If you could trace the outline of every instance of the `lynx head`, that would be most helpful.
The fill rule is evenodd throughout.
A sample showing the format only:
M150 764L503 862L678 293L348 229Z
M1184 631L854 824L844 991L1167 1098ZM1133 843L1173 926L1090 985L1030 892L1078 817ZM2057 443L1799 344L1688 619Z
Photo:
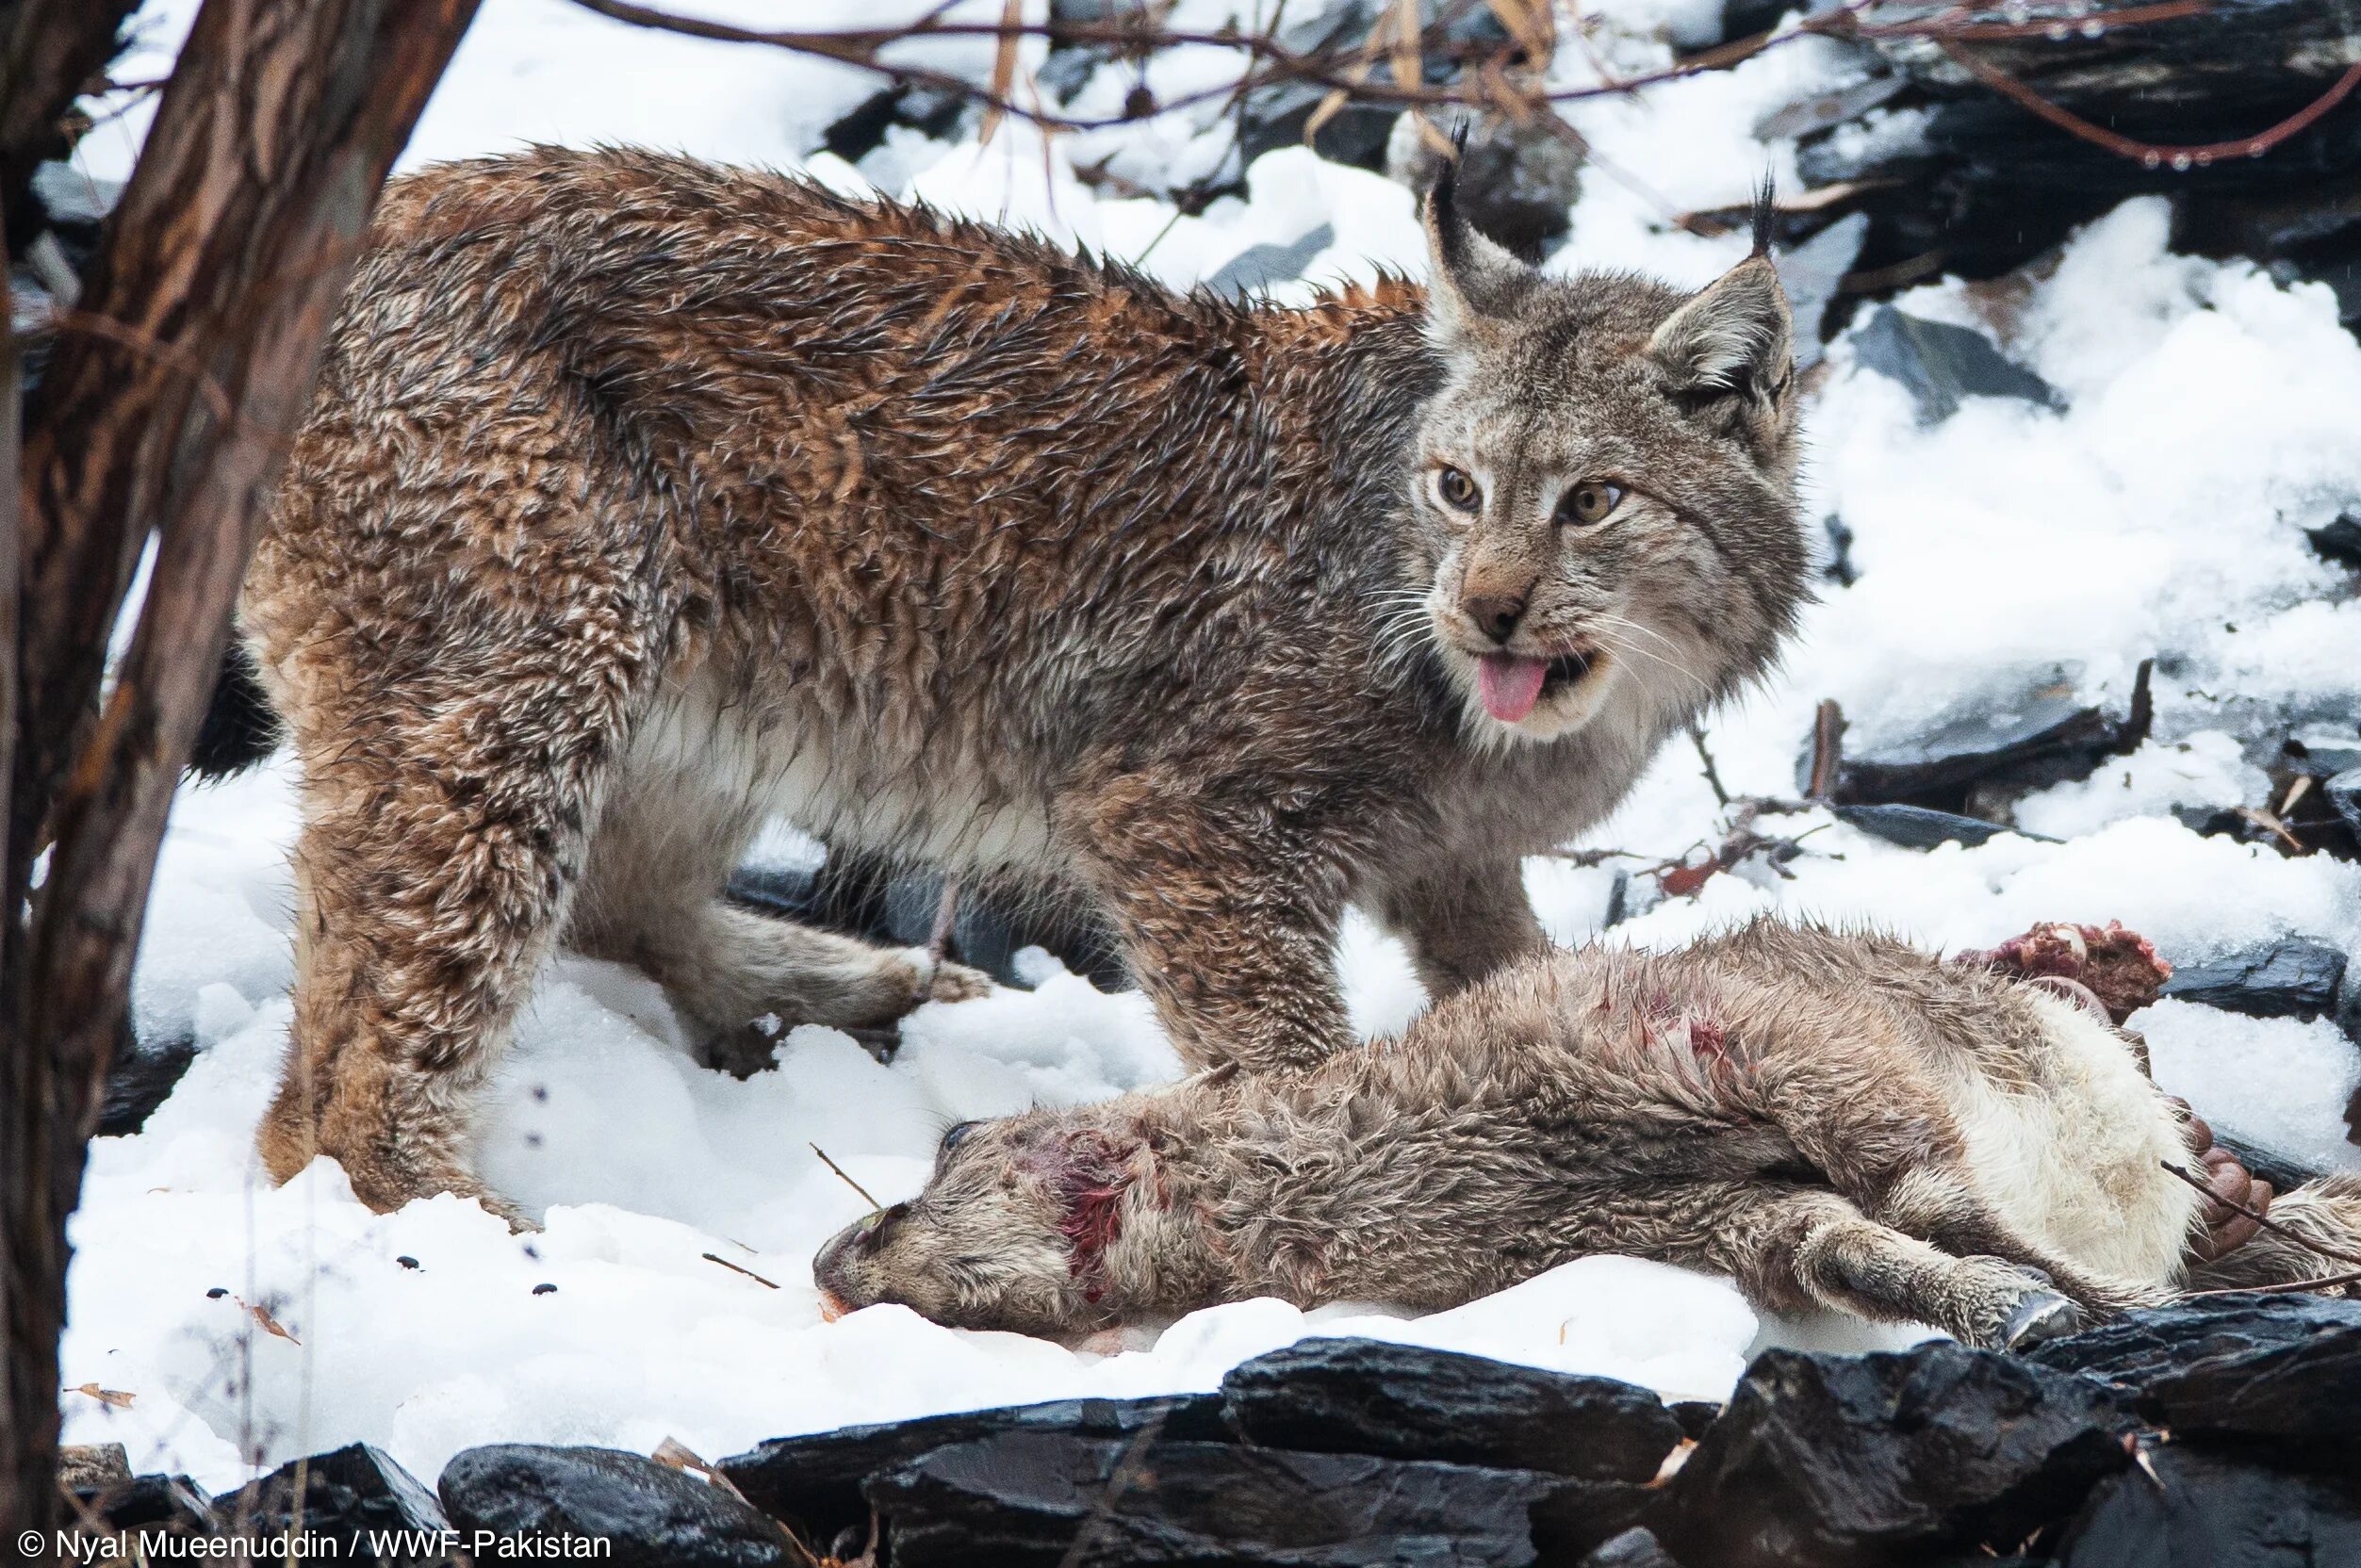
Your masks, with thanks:
M1807 596L1805 549L1795 511L1795 400L1789 306L1767 253L1768 190L1757 202L1754 253L1694 295L1626 274L1548 278L1471 228L1455 208L1449 163L1423 204L1431 254L1428 333L1447 369L1444 385L1424 411L1414 455L1412 577L1450 675L1465 695L1474 733L1545 741L1578 729L1618 695L1663 718L1693 714L1766 669Z

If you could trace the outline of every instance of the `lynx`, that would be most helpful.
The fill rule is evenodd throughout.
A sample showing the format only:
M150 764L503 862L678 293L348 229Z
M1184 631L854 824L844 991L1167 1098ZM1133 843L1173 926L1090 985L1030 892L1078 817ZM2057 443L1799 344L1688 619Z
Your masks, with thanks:
M1306 1070L1349 1042L1331 947L1348 903L1369 908L1408 940L1425 981L1444 994L1544 947L1517 867L1607 813L1669 733L1767 668L1807 594L1796 519L1789 313L1763 246L1696 294L1625 276L1546 277L1467 227L1444 180L1424 202L1434 279L1351 287L1295 309L1175 294L1127 269L905 204L844 200L802 181L637 152L542 151L425 171L389 189L243 595L241 624L302 767L298 961L289 1061L259 1141L278 1179L326 1152L378 1208L437 1192L485 1194L464 1156L469 1111L534 971L558 941L653 975L717 1059L760 1018L864 1027L977 990L980 976L734 908L716 895L757 826L782 816L828 841L1096 910L1189 1064Z
M2274 1228L2207 1246L2207 1198L2164 1167L2230 1168L2207 1129L2157 1091L2090 988L2120 984L2134 946L2092 930L2101 962L2025 961L2026 942L1946 964L1890 939L1764 922L1671 954L1590 947L1525 960L1435 1006L1397 1038L1337 1054L1310 1072L1266 1079L1218 1071L1161 1091L948 1130L923 1193L850 1227L819 1254L814 1277L840 1310L898 1301L947 1324L1071 1337L1250 1297L1449 1308L1588 1253L1631 1254L1730 1275L1758 1305L1927 1323L1979 1346L2017 1347L2120 1308L2162 1300L2184 1284L2285 1287L2342 1267L2301 1245L2310 1239L2349 1254L2361 1240L2361 1176L2308 1182L2271 1206Z

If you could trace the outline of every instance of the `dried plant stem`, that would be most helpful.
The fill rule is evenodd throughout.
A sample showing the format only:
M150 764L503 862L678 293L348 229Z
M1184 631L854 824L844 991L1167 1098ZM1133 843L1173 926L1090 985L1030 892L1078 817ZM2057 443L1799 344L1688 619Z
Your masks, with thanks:
M882 1211L886 1206L877 1200L815 1143L811 1143L810 1147L822 1162L840 1179L870 1205L873 1213Z

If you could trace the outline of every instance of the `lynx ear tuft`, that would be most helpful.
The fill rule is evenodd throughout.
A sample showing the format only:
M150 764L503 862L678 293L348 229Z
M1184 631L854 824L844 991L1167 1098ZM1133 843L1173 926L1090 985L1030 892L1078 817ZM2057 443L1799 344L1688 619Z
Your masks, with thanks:
M1676 392L1690 396L1746 394L1768 401L1784 392L1792 374L1792 329L1788 302L1768 255L1758 252L1674 311L1653 333L1648 351L1664 368Z
M1445 160L1423 199L1421 215L1430 254L1429 315L1437 342L1446 346L1480 330L1484 319L1507 317L1538 281L1537 271L1475 229L1456 207L1455 188L1459 151L1464 149L1467 134L1464 122L1454 133L1454 156Z

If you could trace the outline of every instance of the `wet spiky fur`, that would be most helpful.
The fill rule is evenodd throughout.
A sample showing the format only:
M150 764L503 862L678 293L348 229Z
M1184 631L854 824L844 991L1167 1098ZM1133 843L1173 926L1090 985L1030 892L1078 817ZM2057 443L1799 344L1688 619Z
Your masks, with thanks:
M971 995L979 980L728 906L715 895L756 825L780 814L834 842L1099 910L1187 1058L1268 1069L1311 1065L1348 1038L1330 953L1341 910L1357 899L1410 939L1428 982L1448 990L1541 945L1517 867L1609 811L1667 733L1767 665L1803 595L1782 299L1760 256L1697 296L1625 277L1541 280L1434 204L1435 293L1390 279L1287 311L1174 295L1135 273L980 225L655 154L543 151L427 171L392 188L338 325L242 603L243 625L303 771L296 1013L287 1075L260 1139L275 1176L331 1153L372 1205L478 1187L464 1159L467 1114L533 972L555 941L645 967L721 1055L755 1018L877 1024L923 998ZM1478 572L1528 591L1530 636L1589 639L1596 667L1513 727L1474 708L1460 599ZM1631 487L1624 515L1577 540L1547 526L1548 493L1596 469ZM1448 454L1498 477L1503 508L1471 521L1436 514L1420 466ZM1736 368L1697 347L1735 342L1760 357Z
M1456 1305L1587 1253L1626 1253L1728 1274L1760 1305L1928 1322L1974 1343L1998 1344L2063 1320L2050 1287L2092 1312L2162 1299L2186 1280L2204 1200L2162 1167L2189 1160L2182 1117L2147 1080L2129 1043L2091 1008L1980 961L1944 963L1891 939L1763 922L1672 954L1589 948L1528 960L1435 1006L1401 1036L1335 1056L1312 1073L1275 1079L1221 1073L1076 1110L1037 1112L963 1130L916 1199L823 1250L814 1276L845 1307L897 1300L950 1324L1068 1335L1268 1294L1297 1303L1384 1301L1430 1310ZM2271 1216L2350 1252L2361 1237L2361 1184L2348 1177L2307 1185L2274 1203ZM2334 1266L2271 1233L2195 1272L2202 1286L2293 1282ZM1066 1151L1087 1148L1098 1194L1111 1162L1123 1171L1120 1210L1095 1216L1087 1254L1064 1230Z

